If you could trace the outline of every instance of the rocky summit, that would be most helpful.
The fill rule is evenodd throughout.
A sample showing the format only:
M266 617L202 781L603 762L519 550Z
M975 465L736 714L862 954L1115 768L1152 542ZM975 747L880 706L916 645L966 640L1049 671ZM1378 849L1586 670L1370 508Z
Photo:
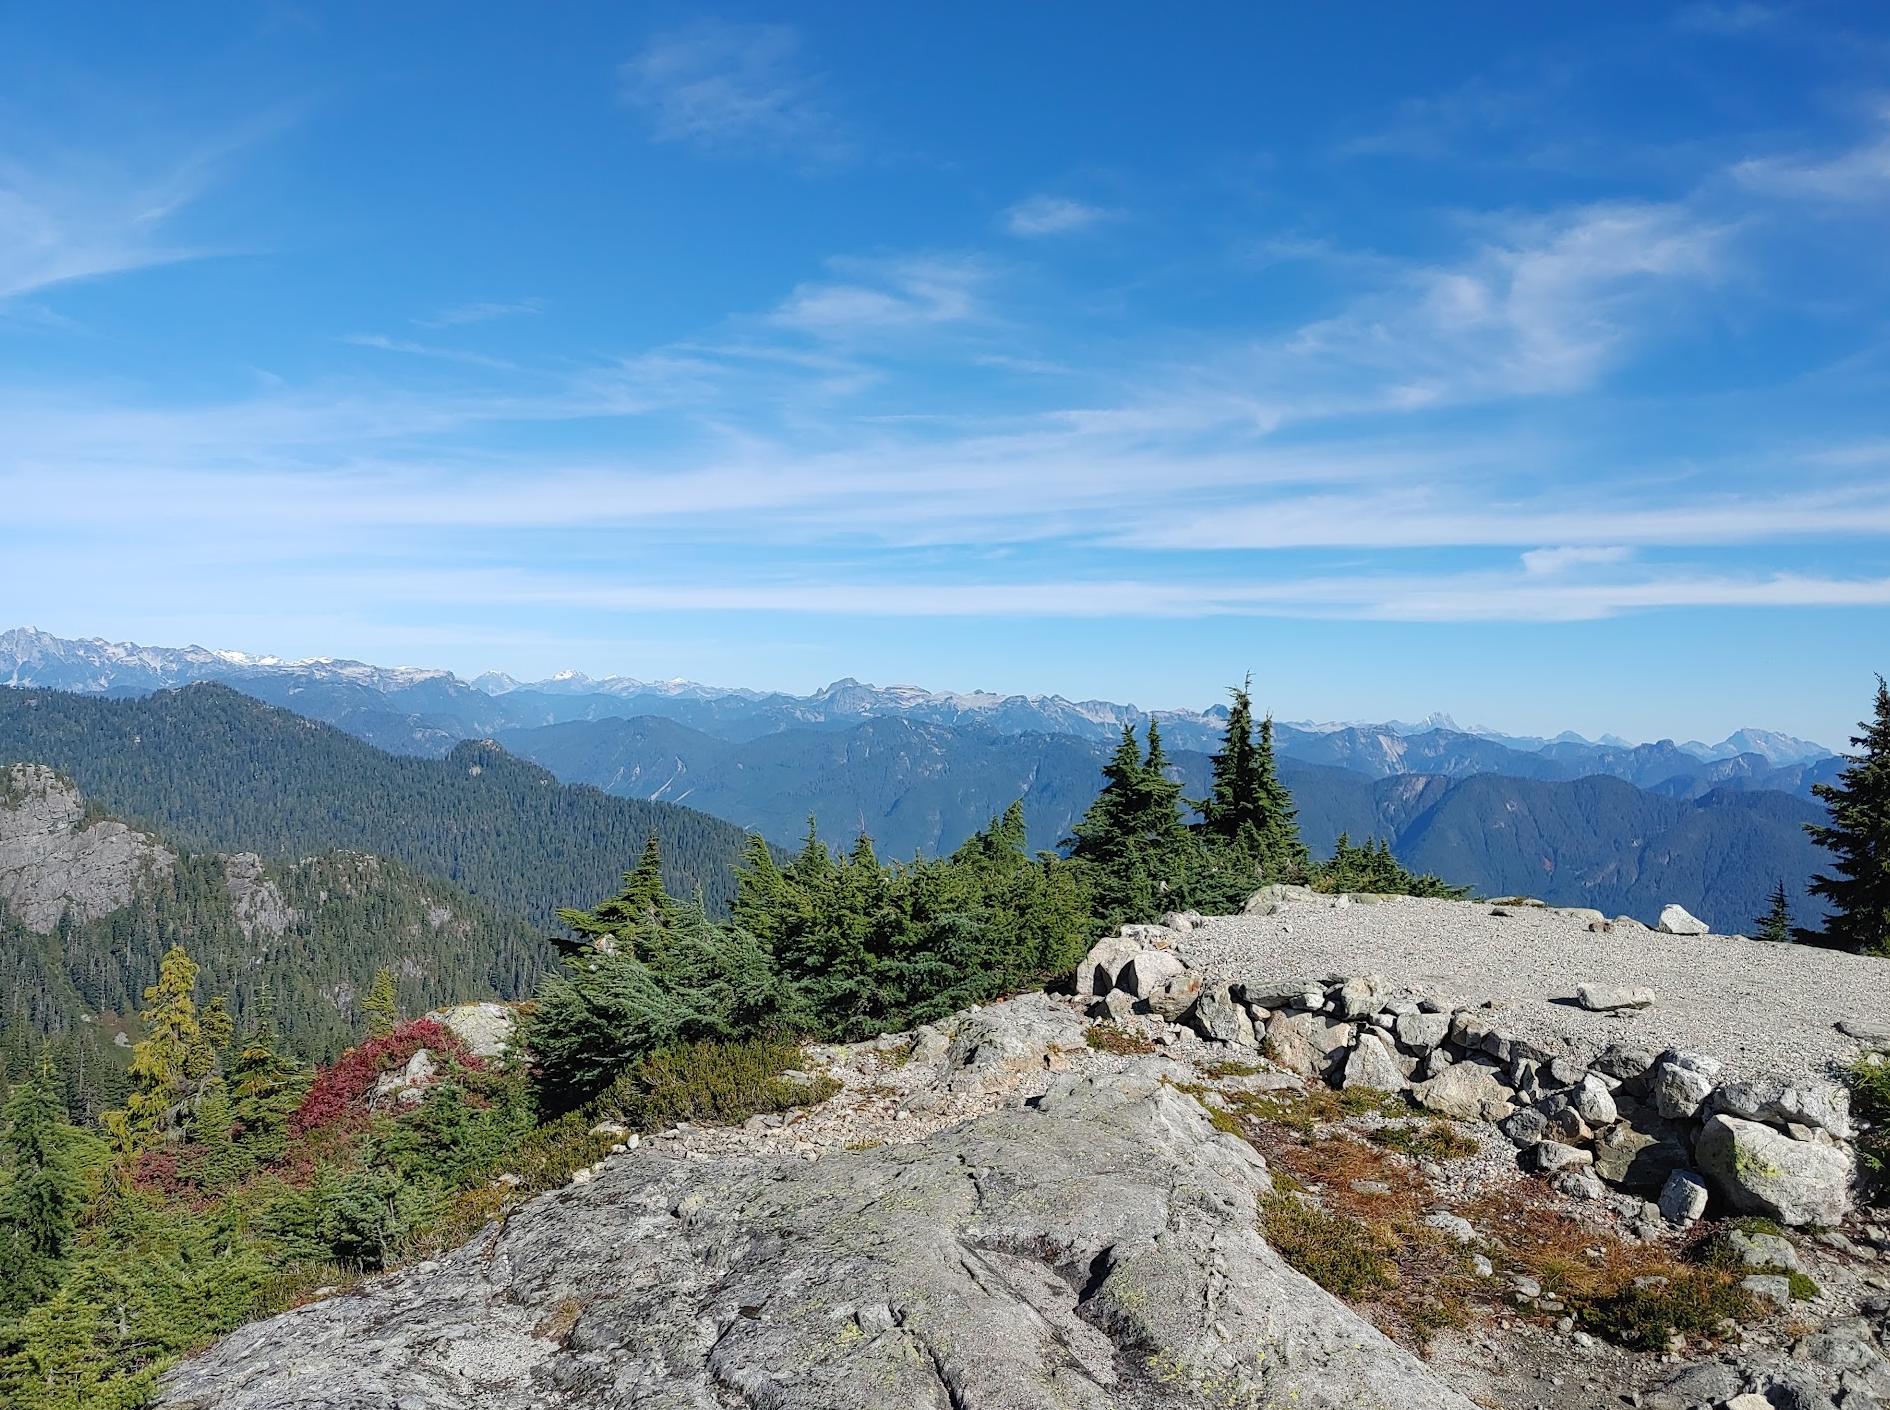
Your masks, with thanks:
M646 1149L611 1160L597 1178L548 1197L439 1262L241 1332L175 1377L167 1404L198 1410L395 1406L408 1410L494 1410L518 1406L700 1408L744 1405L806 1410L919 1406L1035 1410L1200 1404L1469 1410L1470 1403L1381 1333L1287 1266L1255 1229L1254 1207L1272 1189L1264 1163L1244 1141L1215 1131L1201 1106L1148 1073L1065 1077L1029 1106L1000 1111L919 1143L829 1152L813 1162L728 1156L698 1160Z
M1085 1407L1529 1407L1533 1410L1790 1406L1864 1410L1890 1401L1888 1230L1853 1201L1856 1125L1840 1086L1809 1070L1767 1071L1768 1047L1733 1045L1732 1061L1661 1044L1700 1032L1685 993L1597 1011L1568 993L1539 1011L1518 998L1468 1005L1393 972L1299 975L1265 948L1280 926L1328 945L1346 922L1362 955L1402 912L1419 933L1453 911L1465 933L1507 935L1478 976L1528 974L1515 957L1591 942L1590 916L1528 909L1521 922L1477 905L1286 893L1258 897L1245 921L1176 914L1103 940L1058 994L1029 994L868 1042L806 1049L811 1105L732 1126L679 1125L643 1139L613 1127L613 1152L443 1255L242 1329L167 1376L161 1402L172 1410L569 1410L579 1407L1015 1410ZM440 1017L477 1028L496 1016L470 1005ZM1648 976L1616 966L1599 971L1632 986Z

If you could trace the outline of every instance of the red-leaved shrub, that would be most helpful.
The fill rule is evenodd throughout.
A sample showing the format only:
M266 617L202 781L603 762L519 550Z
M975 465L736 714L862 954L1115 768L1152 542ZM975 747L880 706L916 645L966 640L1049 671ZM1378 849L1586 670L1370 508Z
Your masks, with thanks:
M427 1049L441 1066L476 1071L484 1069L483 1062L468 1051L462 1039L437 1021L422 1019L400 1023L390 1035L369 1040L343 1053L333 1064L320 1070L291 1119L291 1128L297 1135L325 1126L364 1111L379 1076L405 1066L417 1050Z

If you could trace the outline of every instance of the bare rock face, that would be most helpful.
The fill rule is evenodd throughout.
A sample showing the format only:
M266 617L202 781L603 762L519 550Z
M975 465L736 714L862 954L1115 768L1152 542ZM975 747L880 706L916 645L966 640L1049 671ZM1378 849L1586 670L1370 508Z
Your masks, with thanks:
M111 914L130 902L140 877L168 872L175 863L174 855L148 837L116 821L96 821L83 827L84 803L77 791L43 765L15 764L0 775L0 898L27 929L49 935L67 913L84 922Z
M915 1144L832 1152L814 1162L733 1157L685 1161L642 1150L612 1158L592 1180L541 1198L451 1255L345 1295L243 1329L169 1376L162 1403L176 1410L525 1410L728 1410L742 1406L784 1410L1115 1410L1286 1404L1311 1410L1471 1410L1471 1403L1348 1309L1283 1263L1257 1231L1256 1202L1271 1190L1263 1162L1245 1143L1214 1131L1197 1104L1148 1076L1065 1077L1033 1108L1011 1108Z
M225 880L231 902L234 920L246 939L255 940L260 936L279 939L301 916L295 909L288 905L280 889L267 873L264 861L258 854L245 852L226 856L224 860Z
M1066 1068L1068 1055L1086 1049L1086 1023L1072 1009L1043 994L1027 994L972 1011L959 1026L944 1060L943 1087L954 1092L1003 1092L1015 1087L1025 1072Z
M472 1055L487 1060L502 1058L513 1037L517 1015L512 1006L494 1001L481 1001L457 1005L430 1012L426 1017L441 1024L464 1041Z

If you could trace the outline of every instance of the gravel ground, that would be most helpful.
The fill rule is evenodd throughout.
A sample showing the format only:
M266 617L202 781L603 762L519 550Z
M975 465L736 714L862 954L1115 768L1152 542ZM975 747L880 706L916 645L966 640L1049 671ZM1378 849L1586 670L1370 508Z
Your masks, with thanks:
M1186 962L1219 980L1267 980L1376 972L1403 989L1458 1006L1498 1000L1501 1026L1521 1036L1556 1040L1584 1058L1617 1040L1656 1050L1677 1046L1720 1058L1731 1072L1788 1074L1826 1069L1854 1054L1858 1046L1833 1027L1838 1020L1867 1020L1890 1029L1890 961L1724 936L1681 937L1626 926L1595 934L1579 919L1543 909L1494 917L1487 903L1401 899L1335 907L1328 902L1294 903L1266 917L1220 917L1175 944ZM1658 1002L1649 1010L1618 1014L1588 1013L1572 1003L1583 982L1651 986Z

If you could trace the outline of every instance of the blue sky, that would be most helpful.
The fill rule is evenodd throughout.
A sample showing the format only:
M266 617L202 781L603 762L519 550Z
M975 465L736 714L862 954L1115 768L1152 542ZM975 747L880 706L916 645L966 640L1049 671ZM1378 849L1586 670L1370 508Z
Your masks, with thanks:
M1713 737L1752 722L1839 743L1890 655L1890 20L1881 5L1720 3L1658 6L1071 7L466 5L11 6L0 24L0 618L63 633L541 674L560 668L805 689L837 676L1200 706L1246 669L1283 718L1407 718L1436 708L1498 728Z

